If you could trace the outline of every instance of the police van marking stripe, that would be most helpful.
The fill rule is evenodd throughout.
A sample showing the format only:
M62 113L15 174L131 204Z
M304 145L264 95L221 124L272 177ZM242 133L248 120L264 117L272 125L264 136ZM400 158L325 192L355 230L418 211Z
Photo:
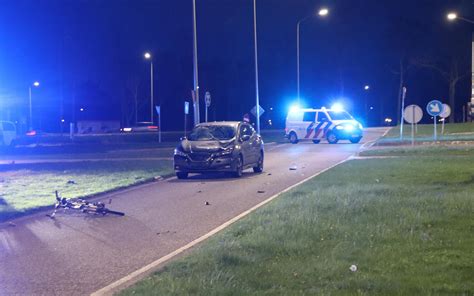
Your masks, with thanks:
M306 132L305 138L309 138L313 130L313 127L315 122L313 122L307 127Z
M306 134L304 138L306 139L310 138L312 133L314 132L313 140L314 139L321 139L326 136L327 131L334 126L332 122L330 121L326 121L328 122L319 122L317 126L315 128L314 126L315 122L313 122L308 126L306 130Z
M325 122L321 122L323 123L321 126L321 124L317 127L319 127L316 131L315 129L315 133L313 139L317 139L318 137L318 136L323 129L324 128L324 124L328 124Z
M313 131L316 131L320 129L322 124L325 122L320 122L314 129L313 127L315 123L316 122L312 122L308 127L307 129L307 133L305 137L306 139L310 138L311 135Z

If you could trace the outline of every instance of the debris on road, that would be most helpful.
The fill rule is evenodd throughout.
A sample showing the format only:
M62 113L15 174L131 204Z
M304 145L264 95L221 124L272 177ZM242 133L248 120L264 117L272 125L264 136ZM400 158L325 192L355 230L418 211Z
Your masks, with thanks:
M265 193L265 191L263 190L258 190L257 193Z
M209 205L211 204L207 201L206 200L205 205Z
M165 179L161 176L155 176L154 179L156 181L162 180Z
M267 175L269 176L273 174L269 173Z
M292 165L289 169L290 170L297 170L297 166L296 165Z
M8 221L8 225L12 227L15 227L16 225L16 224L10 221L9 223Z
M197 191L197 193L202 193L202 190L198 190L200 191Z
M351 265L350 267L350 271L354 272L357 271L357 266L355 265Z
M111 204L112 202L112 198L109 198L109 200L108 204Z
M68 179L67 184L78 184L73 180L69 180Z

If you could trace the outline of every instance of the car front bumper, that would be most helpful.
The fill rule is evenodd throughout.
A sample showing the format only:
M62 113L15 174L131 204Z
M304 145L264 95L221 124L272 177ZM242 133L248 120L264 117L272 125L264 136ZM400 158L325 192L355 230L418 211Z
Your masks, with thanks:
M229 172L234 171L233 160L232 156L218 157L211 157L207 159L201 160L193 160L190 156L186 157L175 155L174 158L174 168L176 172L200 173L203 172Z

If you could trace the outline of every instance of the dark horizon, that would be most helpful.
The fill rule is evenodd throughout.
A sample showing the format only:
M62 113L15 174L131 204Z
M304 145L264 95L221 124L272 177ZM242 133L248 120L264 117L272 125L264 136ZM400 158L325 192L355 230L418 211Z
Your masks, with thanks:
M138 121L146 121L149 116L149 63L142 57L145 51L153 52L155 69L155 104L161 105L163 130L178 130L183 128L183 102L190 99L193 86L192 51L192 1L42 1L0 1L0 117L21 122L27 113L28 86L36 80L41 82L40 87L33 90L35 125L46 131L58 131L62 104L65 122L73 119L72 102L76 100L76 119L115 119L124 121L125 99L130 100L130 93L126 89L134 79L140 79L139 99L143 102ZM257 0L260 101L266 111L261 122L272 119L275 128L281 128L287 109L296 99L296 22L324 5L331 10L327 19L310 18L301 25L301 94L308 107L322 107L343 99L354 116L372 124L380 124L384 117L396 118L399 77L394 74L403 52L407 60L426 58L448 63L452 56L460 57L462 73L470 74L471 35L472 25L462 22L449 23L445 16L447 11L455 9L467 17L471 16L472 0L451 1L429 0L386 2L371 0L361 1ZM238 120L255 105L253 22L252 0L197 0L197 11L199 71L201 111L204 115L204 91L213 93L209 120ZM448 85L437 72L412 66L406 75L407 104L416 103L423 107L433 98L447 103ZM461 107L470 99L470 75L466 75L457 86L456 118L460 118ZM362 106L366 95L374 110L366 121ZM363 90L365 84L371 85L368 93Z

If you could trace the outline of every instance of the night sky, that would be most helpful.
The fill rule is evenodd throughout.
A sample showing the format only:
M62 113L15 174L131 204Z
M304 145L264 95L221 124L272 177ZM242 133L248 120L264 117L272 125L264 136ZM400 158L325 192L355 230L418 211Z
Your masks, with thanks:
M140 107L137 121L149 120L149 63L143 57L144 51L151 51L154 57L155 75L155 103L161 105L163 130L178 130L183 128L183 102L190 99L193 86L192 41L192 0L60 0L0 0L0 118L23 122L26 117L29 86L37 79L42 84L33 90L35 125L46 131L58 131L62 113L66 122L76 119L105 120L116 119L127 125L134 122L132 87L138 81ZM399 78L396 73L401 55L408 61L420 59L446 63L455 55L461 62L461 71L466 75L457 88L456 117L460 118L461 107L470 97L471 36L474 25L459 21L450 24L446 19L446 12L453 9L466 18L474 18L474 2L470 0L341 0L323 1L301 0L257 0L260 100L266 112L262 118L266 122L272 118L274 128L281 128L288 108L296 99L296 22L326 5L331 10L328 18L312 17L301 24L301 96L307 106L318 107L327 106L336 101L343 101L356 117L369 124L379 124L384 117L396 117ZM200 95L202 101L206 89L213 94L209 120L238 120L255 105L253 23L253 0L197 0L197 17ZM407 103L418 103L424 107L429 100L437 98L447 103L448 85L437 72L411 65L406 76ZM373 108L367 119L363 107L365 98ZM363 90L365 84L371 85L368 93Z

